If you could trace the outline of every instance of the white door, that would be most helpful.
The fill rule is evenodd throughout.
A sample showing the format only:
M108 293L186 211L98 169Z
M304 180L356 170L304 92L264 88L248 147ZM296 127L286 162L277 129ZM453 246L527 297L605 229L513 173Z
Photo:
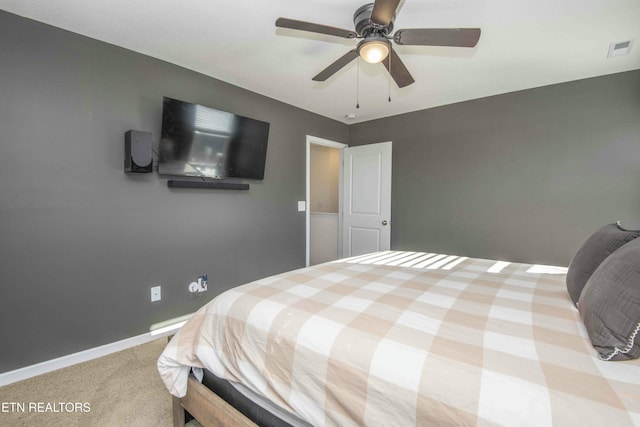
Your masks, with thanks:
M346 148L343 151L343 200L342 207L343 211L342 232L342 257L349 257L377 251L390 249L391 219L391 168L392 142L385 142Z

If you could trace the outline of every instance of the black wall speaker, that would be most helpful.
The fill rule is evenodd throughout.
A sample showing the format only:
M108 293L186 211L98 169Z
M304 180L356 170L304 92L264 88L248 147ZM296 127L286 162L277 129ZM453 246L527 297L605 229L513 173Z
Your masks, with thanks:
M153 169L152 146L151 133L147 132L132 130L130 130L125 133L124 169L126 173L151 173Z

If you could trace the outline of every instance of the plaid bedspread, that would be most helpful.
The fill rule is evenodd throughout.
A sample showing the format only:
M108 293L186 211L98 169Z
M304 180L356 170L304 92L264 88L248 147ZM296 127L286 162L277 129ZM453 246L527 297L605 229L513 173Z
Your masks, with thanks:
M601 362L589 341L579 316L566 293L564 274L549 274L539 266L412 252L387 251L284 273L231 289L201 308L173 338L158 361L159 372L171 394L184 396L190 367L207 369L223 378L243 384L314 426L411 426L415 425L460 426L520 425L533 426L621 426L640 425L640 361Z

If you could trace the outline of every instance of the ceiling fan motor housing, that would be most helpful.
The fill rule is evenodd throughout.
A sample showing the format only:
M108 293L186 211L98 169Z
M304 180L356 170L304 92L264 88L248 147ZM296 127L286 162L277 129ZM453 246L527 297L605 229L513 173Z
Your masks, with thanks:
M356 32L362 37L366 37L371 34L378 34L385 37L393 30L393 23L395 16L392 19L387 26L382 26L371 21L371 16L374 4L370 3L362 6L356 10L353 18Z

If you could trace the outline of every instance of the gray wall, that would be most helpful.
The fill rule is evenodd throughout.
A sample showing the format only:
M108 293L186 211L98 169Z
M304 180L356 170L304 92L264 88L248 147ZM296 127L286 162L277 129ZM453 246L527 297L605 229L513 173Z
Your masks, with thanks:
M576 249L589 234L602 225L620 219L627 225L640 226L640 71L633 71L470 101L350 126L351 145L393 140L392 249L422 250L515 261L567 265Z
M222 290L253 279L303 266L305 254L304 214L297 212L296 201L305 199L305 134L346 142L348 126L173 65L0 11L0 286L0 373L147 332L151 324L194 311ZM159 137L163 95L185 100L271 122L265 181L250 181L250 191L168 189L165 178L156 173L131 177L123 173L124 132L133 129L152 132L156 149ZM209 274L210 292L197 300L187 293L187 284L203 273ZM150 286L162 285L162 302L150 303Z

